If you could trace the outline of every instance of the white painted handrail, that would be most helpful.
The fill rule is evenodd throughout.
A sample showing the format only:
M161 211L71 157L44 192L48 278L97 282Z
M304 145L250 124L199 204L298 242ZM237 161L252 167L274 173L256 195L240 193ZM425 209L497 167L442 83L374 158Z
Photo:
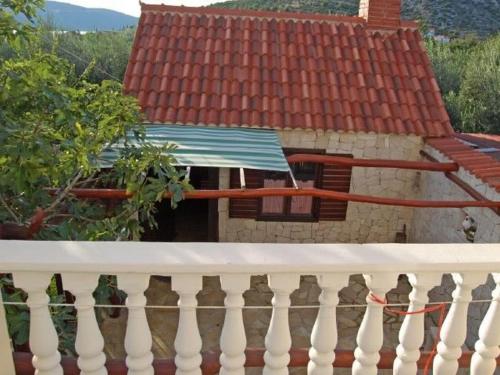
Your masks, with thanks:
M431 245L376 244L372 245L252 244L143 243L131 242L64 242L0 241L0 273L13 273L15 285L28 293L28 305L31 311L30 345L34 355L33 363L38 375L62 374L56 331L50 317L45 290L53 274L63 274L63 287L75 294L78 326L76 348L79 355L78 364L84 375L106 375L103 352L103 340L95 319L93 293L99 275L118 275L118 288L127 293L128 320L124 345L127 353L127 364L130 375L153 375L152 337L145 311L147 303L145 293L151 276L172 276L172 290L178 293L179 322L175 340L177 375L201 375L201 354L202 342L197 321L197 294L202 288L202 276L220 276L222 290L226 293L225 305L226 315L220 339L220 375L244 375L246 339L242 313L244 305L243 293L248 289L250 275L267 275L269 287L273 293L272 315L265 341L264 375L287 375L291 342L289 322L290 294L299 287L300 275L316 275L321 292L318 313L311 337L308 375L331 375L337 340L336 308L339 290L346 285L350 275L363 273L367 286L373 295L383 299L388 291L396 286L399 274L407 274L412 288L409 311L421 310L428 301L427 293L434 286L439 285L442 274L452 274L457 287L453 295L454 299L441 331L441 341L434 363L434 373L438 375L455 373L467 331L467 309L471 299L471 290L483 283L491 273L498 288L492 295L493 301L482 323L471 367L472 375L493 375L500 339L499 323L500 267L500 244ZM383 306L368 296L366 311L358 332L353 375L376 375L383 339ZM399 344L393 370L396 375L415 374L424 334L423 315L407 315L399 334ZM9 347L8 338L0 332L0 348Z
M130 273L165 274L167 266L169 273L189 273L209 275L218 275L226 273L244 273L257 274L283 272L288 273L311 274L338 272L353 274L380 272L408 273L422 271L426 272L435 271L443 273L469 271L498 272L500 257L500 244L424 244L304 244L184 243L104 242L0 241L0 272L24 271L75 272L91 270L103 274Z

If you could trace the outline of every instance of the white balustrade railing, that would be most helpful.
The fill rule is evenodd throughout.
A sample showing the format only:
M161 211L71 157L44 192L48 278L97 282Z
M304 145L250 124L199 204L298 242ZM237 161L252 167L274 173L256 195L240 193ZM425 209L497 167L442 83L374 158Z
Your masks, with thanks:
M61 273L64 288L74 294L77 320L76 350L78 354L78 365L83 375L106 375L104 342L96 320L92 293L96 286L99 275L117 275L118 287L127 294L128 319L125 339L126 363L130 375L153 375L152 335L145 313L146 300L145 293L152 275L172 277L172 288L178 295L179 322L175 340L177 375L201 375L202 343L197 321L197 294L202 288L202 276L219 276L222 290L226 293L225 303L226 315L220 339L220 375L244 375L246 341L242 310L244 303L243 293L250 287L250 275L267 275L269 287L273 294L271 319L265 340L264 375L287 375L290 358L291 338L289 323L290 294L299 287L300 275L316 275L321 292L317 317L311 335L310 360L307 367L309 375L332 375L338 336L336 317L339 291L346 286L350 275L362 274L371 293L367 298L367 306L358 334L352 373L356 375L376 375L383 339L383 306L375 301L372 296L384 298L387 292L396 286L399 274L407 274L411 287L409 311L420 311L428 302L428 290L441 283L442 274L451 274L456 285L451 306L444 322L434 363L434 375L456 374L467 331L467 315L473 289L485 282L490 273L496 284L491 303L481 325L471 364L471 375L490 375L495 372L500 340L500 244L428 245L376 244L372 245L241 244L98 242L62 242L0 241L0 273L12 273L15 285L28 294L27 304L30 310L30 347L33 354L33 364L38 375L62 374L57 334L49 313L46 289L53 274ZM399 334L399 343L393 372L398 375L416 374L424 337L424 315L406 315ZM5 322L0 320L1 375L14 375L13 365L5 351L9 346ZM1 305L0 318L5 319Z

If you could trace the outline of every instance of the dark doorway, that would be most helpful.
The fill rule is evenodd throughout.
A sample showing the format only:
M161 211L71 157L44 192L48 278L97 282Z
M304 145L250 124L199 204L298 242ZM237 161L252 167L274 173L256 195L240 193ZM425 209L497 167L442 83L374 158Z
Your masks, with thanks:
M181 201L176 209L172 209L169 200L165 200L157 204L158 213L154 214L159 227L152 229L146 228L145 232L142 237L142 241L161 242L216 242L218 239L218 201L205 199L201 200L193 199ZM196 190L205 189L218 189L219 183L219 177L218 168L192 167L190 175L191 184Z

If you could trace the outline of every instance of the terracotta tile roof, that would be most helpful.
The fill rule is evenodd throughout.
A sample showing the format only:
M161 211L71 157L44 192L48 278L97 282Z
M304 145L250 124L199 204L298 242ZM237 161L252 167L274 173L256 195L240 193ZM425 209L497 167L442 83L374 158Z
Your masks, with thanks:
M489 155L500 161L500 135L487 134L475 133L458 133L454 136L468 143L480 151L485 152Z
M463 134L458 134L453 137L443 138L430 138L426 140L426 143L440 152L447 157L452 160L479 179L488 184L498 192L500 192L500 161L488 153L480 152L482 151L463 141Z
M439 136L450 135L452 130L437 83L419 33L413 23L403 22L400 29L380 32L370 29L363 18L310 14L269 12L207 8L194 8L144 4L124 83L126 92L137 96L148 120L152 122L165 123L282 128L297 128Z

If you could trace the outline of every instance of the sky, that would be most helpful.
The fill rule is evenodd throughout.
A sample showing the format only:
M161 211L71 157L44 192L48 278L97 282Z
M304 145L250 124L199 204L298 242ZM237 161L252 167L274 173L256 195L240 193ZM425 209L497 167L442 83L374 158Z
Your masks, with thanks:
M61 0L54 0L57 1L92 8L102 8L114 10L138 17L140 14L140 9L139 0ZM206 5L217 1L215 0L146 0L142 1L146 3L164 3L170 5L201 6Z

